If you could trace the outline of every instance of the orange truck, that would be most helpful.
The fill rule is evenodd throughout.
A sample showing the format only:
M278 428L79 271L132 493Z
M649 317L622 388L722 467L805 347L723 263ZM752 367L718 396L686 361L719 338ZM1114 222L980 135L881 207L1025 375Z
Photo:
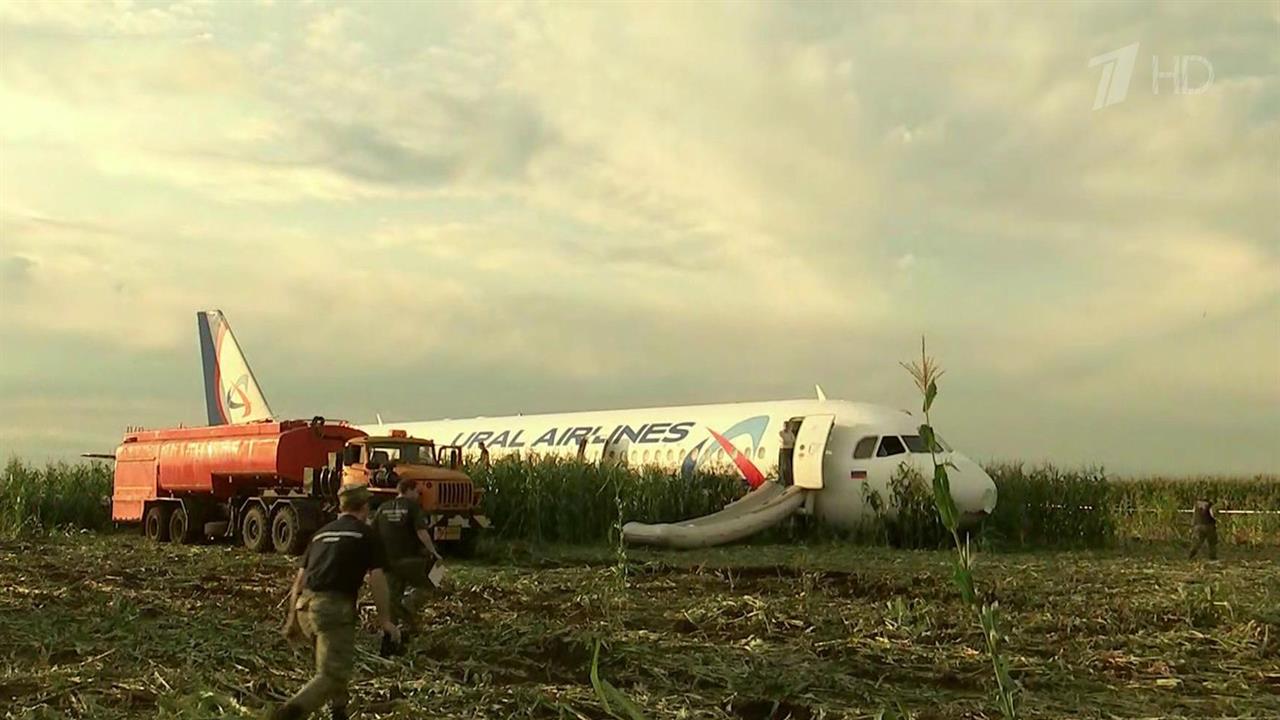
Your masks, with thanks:
M479 509L482 495L460 469L461 452L455 447L437 449L432 442L400 435L372 439L359 428L318 417L311 420L269 421L232 425L127 432L116 451L112 501L113 521L140 522L144 535L154 541L197 543L210 538L233 537L255 552L301 553L312 533L335 516L337 492L342 482L368 482L367 461L396 458L396 473L419 481L421 502L432 523L432 533L446 550L452 545L467 552L474 547L477 534L490 525ZM375 503L395 494L395 488L374 488Z
M343 460L343 484L368 484L375 496L375 502L397 495L395 484L383 479L389 476L376 470L391 464L397 477L416 480L422 507L432 521L432 538L446 547L452 545L464 555L473 551L480 532L490 527L490 520L480 512L484 490L474 487L470 478L462 470L462 448L455 445L437 447L433 441L409 437L405 431L393 430L389 435L354 438L347 443Z

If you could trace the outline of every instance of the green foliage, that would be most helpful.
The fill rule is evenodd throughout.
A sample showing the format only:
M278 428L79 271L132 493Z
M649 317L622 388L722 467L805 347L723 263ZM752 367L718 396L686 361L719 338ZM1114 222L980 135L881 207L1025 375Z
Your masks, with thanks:
M478 485L485 489L485 513L493 520L495 534L501 538L576 544L618 542L621 525L627 521L668 522L716 512L743 494L743 484L739 476L703 473L688 478L653 467L636 469L621 465L592 463L548 456L532 460L505 458L486 468L478 466L467 468Z
M590 681L595 692L605 711L613 717L623 720L648 720L642 710L621 691L599 675L599 664L600 644L597 640L594 649L590 671Z
M111 493L111 467L102 463L56 463L40 468L12 458L0 474L0 537L10 538L69 529L102 529L110 525L109 497Z
M998 537L1002 544L1023 547L1102 547L1110 544L1115 536L1115 515L1111 485L1102 469L1065 470L1047 464L1028 470L1020 462L989 465L986 470L996 483L998 494L997 507L987 521L987 532Z
M1146 478L1118 481L1111 484L1112 511L1118 539L1152 541L1183 540L1187 537L1190 517L1187 511L1200 498L1212 499L1217 514L1219 536L1224 544L1255 546L1280 542L1280 500L1280 477L1273 475L1257 475L1245 478L1202 476L1182 478Z
M951 535L937 512L934 497L934 490L915 467L904 463L898 467L890 481L890 501L887 506L879 497L878 493L870 492L869 504L883 529L884 537L893 547L919 549L943 547L951 542ZM895 511L891 518L887 512L891 506Z
M1218 512L1219 534L1224 544L1253 546L1278 543L1280 533L1280 477L1261 475L1247 478L1213 477L1125 479L1107 476L1100 467L1067 470L1046 464L1027 469L1022 463L991 463L985 468L998 487L998 504L982 528L984 539L1003 547L1040 548L1055 547L1098 548L1131 541L1187 541L1191 508L1199 497L1213 499Z
M1102 548L1130 542L1188 542L1191 508L1201 496L1213 499L1218 513L1220 542L1225 546L1256 546L1280 544L1280 477L1264 475L1249 477L1214 476L1126 479L1109 476L1099 467L1068 469L1047 464L1029 466L1015 462L993 462L985 466L998 488L998 504L977 532L985 548ZM579 544L618 543L621 524L630 521L656 522L685 519L717 511L743 493L743 483L737 475L701 473L692 479L652 467L638 469L550 457L532 461L502 459L488 469L469 467L478 484L489 489L485 503L498 538ZM103 529L110 526L111 463L52 463L42 467L13 459L0 472L0 538L71 529ZM933 480L902 466L892 479L887 498L864 485L863 495L875 518L854 533L836 533L828 528L805 523L783 524L760 535L756 542L820 542L838 537L853 542L933 549L951 540L933 502ZM927 426L920 431L927 443L932 436Z

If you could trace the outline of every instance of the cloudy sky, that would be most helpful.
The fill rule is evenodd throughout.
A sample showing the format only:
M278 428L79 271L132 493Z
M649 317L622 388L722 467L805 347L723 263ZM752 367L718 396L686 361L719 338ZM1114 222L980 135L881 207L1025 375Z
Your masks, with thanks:
M922 333L947 370L939 403L942 432L975 457L1098 463L1124 473L1280 472L1280 4L699 4L107 3L0 4L0 453L38 460L112 448L124 426L202 422L204 415L194 311L215 306L227 312L277 413L414 419L808 396L819 382L830 396L908 407L916 402L899 362L917 353ZM1138 42L1124 101L1093 109L1105 68L1089 59ZM1152 92L1153 55L1164 73L1187 55L1184 95L1165 77Z

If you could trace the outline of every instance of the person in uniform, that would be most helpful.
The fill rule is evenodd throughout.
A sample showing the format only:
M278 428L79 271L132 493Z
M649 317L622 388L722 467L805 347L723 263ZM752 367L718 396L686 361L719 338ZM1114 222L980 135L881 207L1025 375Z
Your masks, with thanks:
M1213 513L1213 501L1203 498L1196 502L1193 511L1193 526L1194 538L1189 557L1194 559L1201 546L1208 544L1208 555L1211 560L1217 560L1217 541L1216 518Z
M388 565L389 600L393 621L400 625L402 632L416 630L418 592L430 585L428 574L433 564L441 558L432 541L428 519L421 507L417 482L410 478L400 478L397 485L398 497L381 504L374 515L373 524L382 542Z
M328 702L334 720L347 720L348 688L353 670L356 632L358 621L357 596L367 573L383 631L398 643L399 631L389 615L388 586L383 570L386 563L381 542L368 524L370 494L366 485L345 486L339 493L339 517L316 531L303 555L291 589L288 615L282 633L290 640L300 632L312 642L315 656L316 674L303 688L269 715L274 720L300 720L310 716Z

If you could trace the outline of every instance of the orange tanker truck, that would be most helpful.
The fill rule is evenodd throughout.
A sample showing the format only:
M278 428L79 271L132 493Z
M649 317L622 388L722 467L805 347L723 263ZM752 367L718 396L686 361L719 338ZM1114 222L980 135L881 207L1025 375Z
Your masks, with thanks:
M314 531L334 517L337 492L344 478L353 482L368 482L367 453L381 447L358 428L317 417L310 421L295 420L159 430L141 430L127 433L116 451L111 515L116 522L141 522L143 532L150 540L195 543L210 538L237 537L252 551L298 554ZM400 436L384 438L393 442L381 451L390 454L391 445L419 448L417 456L408 450L398 450L397 474L419 480L421 501L433 524L433 535L447 547L454 542L470 548L477 532L489 524L479 511L480 493L473 489L470 479L456 468L439 466L439 455L431 442ZM395 493L394 489L375 488L375 503Z

